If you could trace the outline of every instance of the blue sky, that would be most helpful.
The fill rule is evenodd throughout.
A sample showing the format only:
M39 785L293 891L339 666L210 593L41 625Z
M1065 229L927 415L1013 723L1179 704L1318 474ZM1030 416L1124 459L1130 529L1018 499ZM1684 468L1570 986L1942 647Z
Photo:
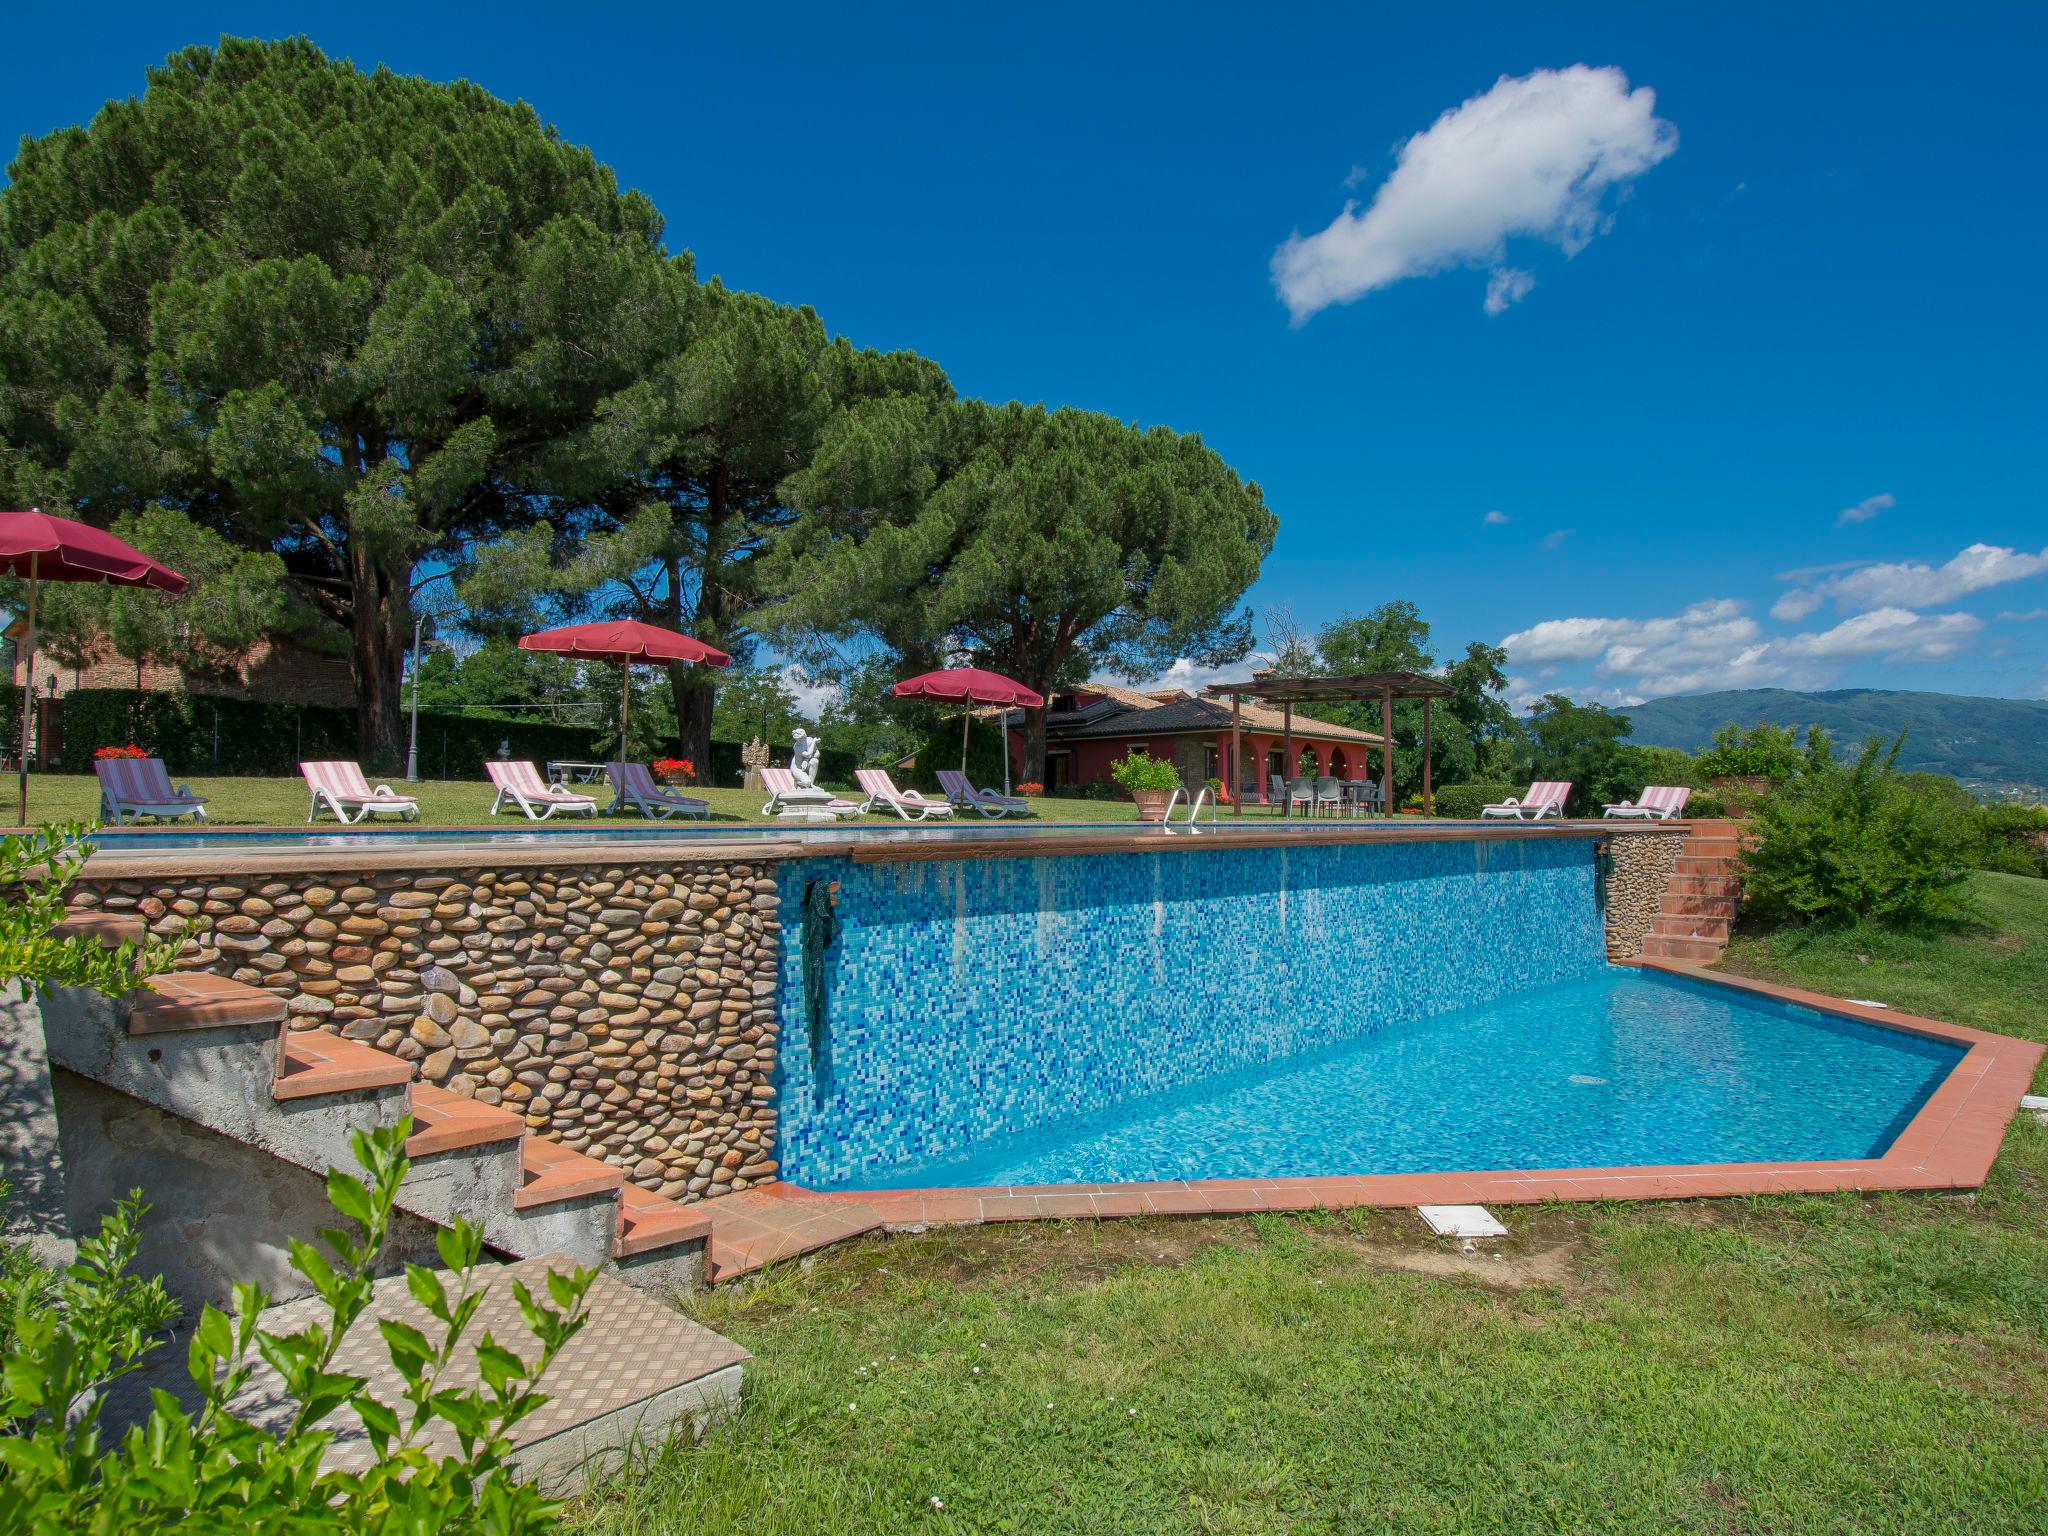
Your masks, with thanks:
M1400 596L1420 604L1443 651L1510 637L1516 686L1612 700L1725 686L1891 686L2021 696L2048 694L2048 380L2038 72L2048 21L2022 7L1473 7L1440 24L1424 9L1070 8L760 8L747 15L643 15L614 8L327 6L98 7L89 36L65 12L33 8L11 24L6 132L46 132L141 86L143 68L183 43L301 29L332 52L522 98L652 196L703 273L817 309L859 343L922 350L972 394L1078 405L1199 433L1264 490L1282 531L1251 602L1311 625Z

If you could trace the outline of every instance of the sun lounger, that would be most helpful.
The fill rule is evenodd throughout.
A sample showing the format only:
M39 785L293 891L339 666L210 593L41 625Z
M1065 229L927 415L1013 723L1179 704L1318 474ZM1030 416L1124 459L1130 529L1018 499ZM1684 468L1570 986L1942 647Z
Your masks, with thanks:
M1504 801L1482 807L1482 819L1510 819L1536 821L1548 816L1562 817L1572 785L1569 781L1539 781L1532 784L1523 798L1510 797Z
M509 802L517 806L530 821L548 820L556 811L573 812L594 816L598 809L594 797L572 792L544 781L532 761L489 760L485 765L490 779L498 791L490 811L494 816Z
M189 815L200 821L206 820L205 797L196 796L185 786L172 787L164 762L154 758L115 758L96 761L94 767L101 789L102 819L122 826L145 816L169 820Z
M410 821L419 819L418 803L415 798L394 792L387 783L370 788L358 763L352 760L301 762L299 768L309 788L308 824L315 821L323 805L343 824L356 824L374 815L393 814Z
M977 789L962 771L946 770L938 772L937 777L950 805L957 809L975 809L985 817L998 818L1013 814L1029 814L1029 803L1023 799L1002 795L988 789Z
M1682 814L1691 792L1687 786L1647 786L1636 801L1626 801L1604 806L1604 817L1616 819L1670 820Z
M618 814L630 806L644 816L663 820L677 815L708 817L709 802L656 783L648 767L639 762L607 762L604 769L614 790L614 799L605 814Z
M874 811L879 806L894 810L905 821L952 816L953 807L945 801L929 799L917 791L900 791L894 786L889 774L882 769L858 769L855 780L867 798L859 808L864 812Z
M856 803L830 794L813 786L807 787L799 784L790 768L764 767L760 770L763 787L769 793L760 813L764 816L802 813L806 815L822 810L836 818L861 814L863 807Z

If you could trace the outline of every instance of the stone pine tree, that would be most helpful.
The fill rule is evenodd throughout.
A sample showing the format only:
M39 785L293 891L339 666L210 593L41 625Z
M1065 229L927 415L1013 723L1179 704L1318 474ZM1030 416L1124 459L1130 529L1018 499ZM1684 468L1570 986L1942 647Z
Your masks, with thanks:
M308 42L228 41L179 53L150 73L142 96L107 104L89 125L23 141L0 201L0 485L9 502L75 507L99 524L159 501L245 547L276 551L299 598L349 637L366 757L391 762L399 752L400 680L414 567L531 520L536 508L523 481L597 400L634 376L672 328L658 214L583 150L565 144L532 113L465 83L444 85L328 59Z
M1185 655L1207 665L1237 659L1251 645L1250 614L1233 611L1270 550L1277 524L1256 484L1245 482L1200 438L1078 410L898 396L854 404L835 418L810 466L791 478L784 491L807 515L785 542L783 560L803 562L802 580L781 579L787 594L769 616L794 645L807 636L836 640L864 634L886 642L911 668L958 653L1045 693L1102 669L1138 675ZM1027 777L1040 771L1044 755L1043 710L1026 714L1024 756Z
M837 412L852 402L898 395L944 401L952 392L940 368L915 354L865 351L830 335L814 311L727 289L715 281L690 287L671 349L646 375L603 402L588 427L560 445L547 474L552 524L482 552L462 590L485 613L549 594L570 606L633 617L691 634L745 661L754 653L757 610L782 595L764 573L801 581L803 573L773 559L798 515L780 487L807 466ZM733 675L681 662L668 669L682 756L708 763L716 694Z

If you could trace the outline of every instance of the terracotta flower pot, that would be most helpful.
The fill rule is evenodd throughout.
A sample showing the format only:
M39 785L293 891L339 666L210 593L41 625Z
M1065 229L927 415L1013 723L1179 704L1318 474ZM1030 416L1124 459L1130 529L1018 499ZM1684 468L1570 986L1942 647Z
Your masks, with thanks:
M1172 795L1172 790L1138 790L1132 792L1140 822L1163 823Z

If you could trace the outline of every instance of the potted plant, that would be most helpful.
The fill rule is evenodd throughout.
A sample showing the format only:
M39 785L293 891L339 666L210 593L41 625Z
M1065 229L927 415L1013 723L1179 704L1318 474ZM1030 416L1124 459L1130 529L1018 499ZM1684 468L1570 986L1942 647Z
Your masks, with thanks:
M1181 786L1178 771L1170 762L1153 758L1141 748L1136 748L1111 767L1111 778L1136 801L1140 822L1163 822L1173 790Z
M1027 780L1014 785L1015 793L1019 796L1036 798L1044 795L1044 786L1042 782L1031 780Z
M664 757L653 760L651 770L657 779L664 784L687 785L694 782L695 770L692 760L673 757Z

